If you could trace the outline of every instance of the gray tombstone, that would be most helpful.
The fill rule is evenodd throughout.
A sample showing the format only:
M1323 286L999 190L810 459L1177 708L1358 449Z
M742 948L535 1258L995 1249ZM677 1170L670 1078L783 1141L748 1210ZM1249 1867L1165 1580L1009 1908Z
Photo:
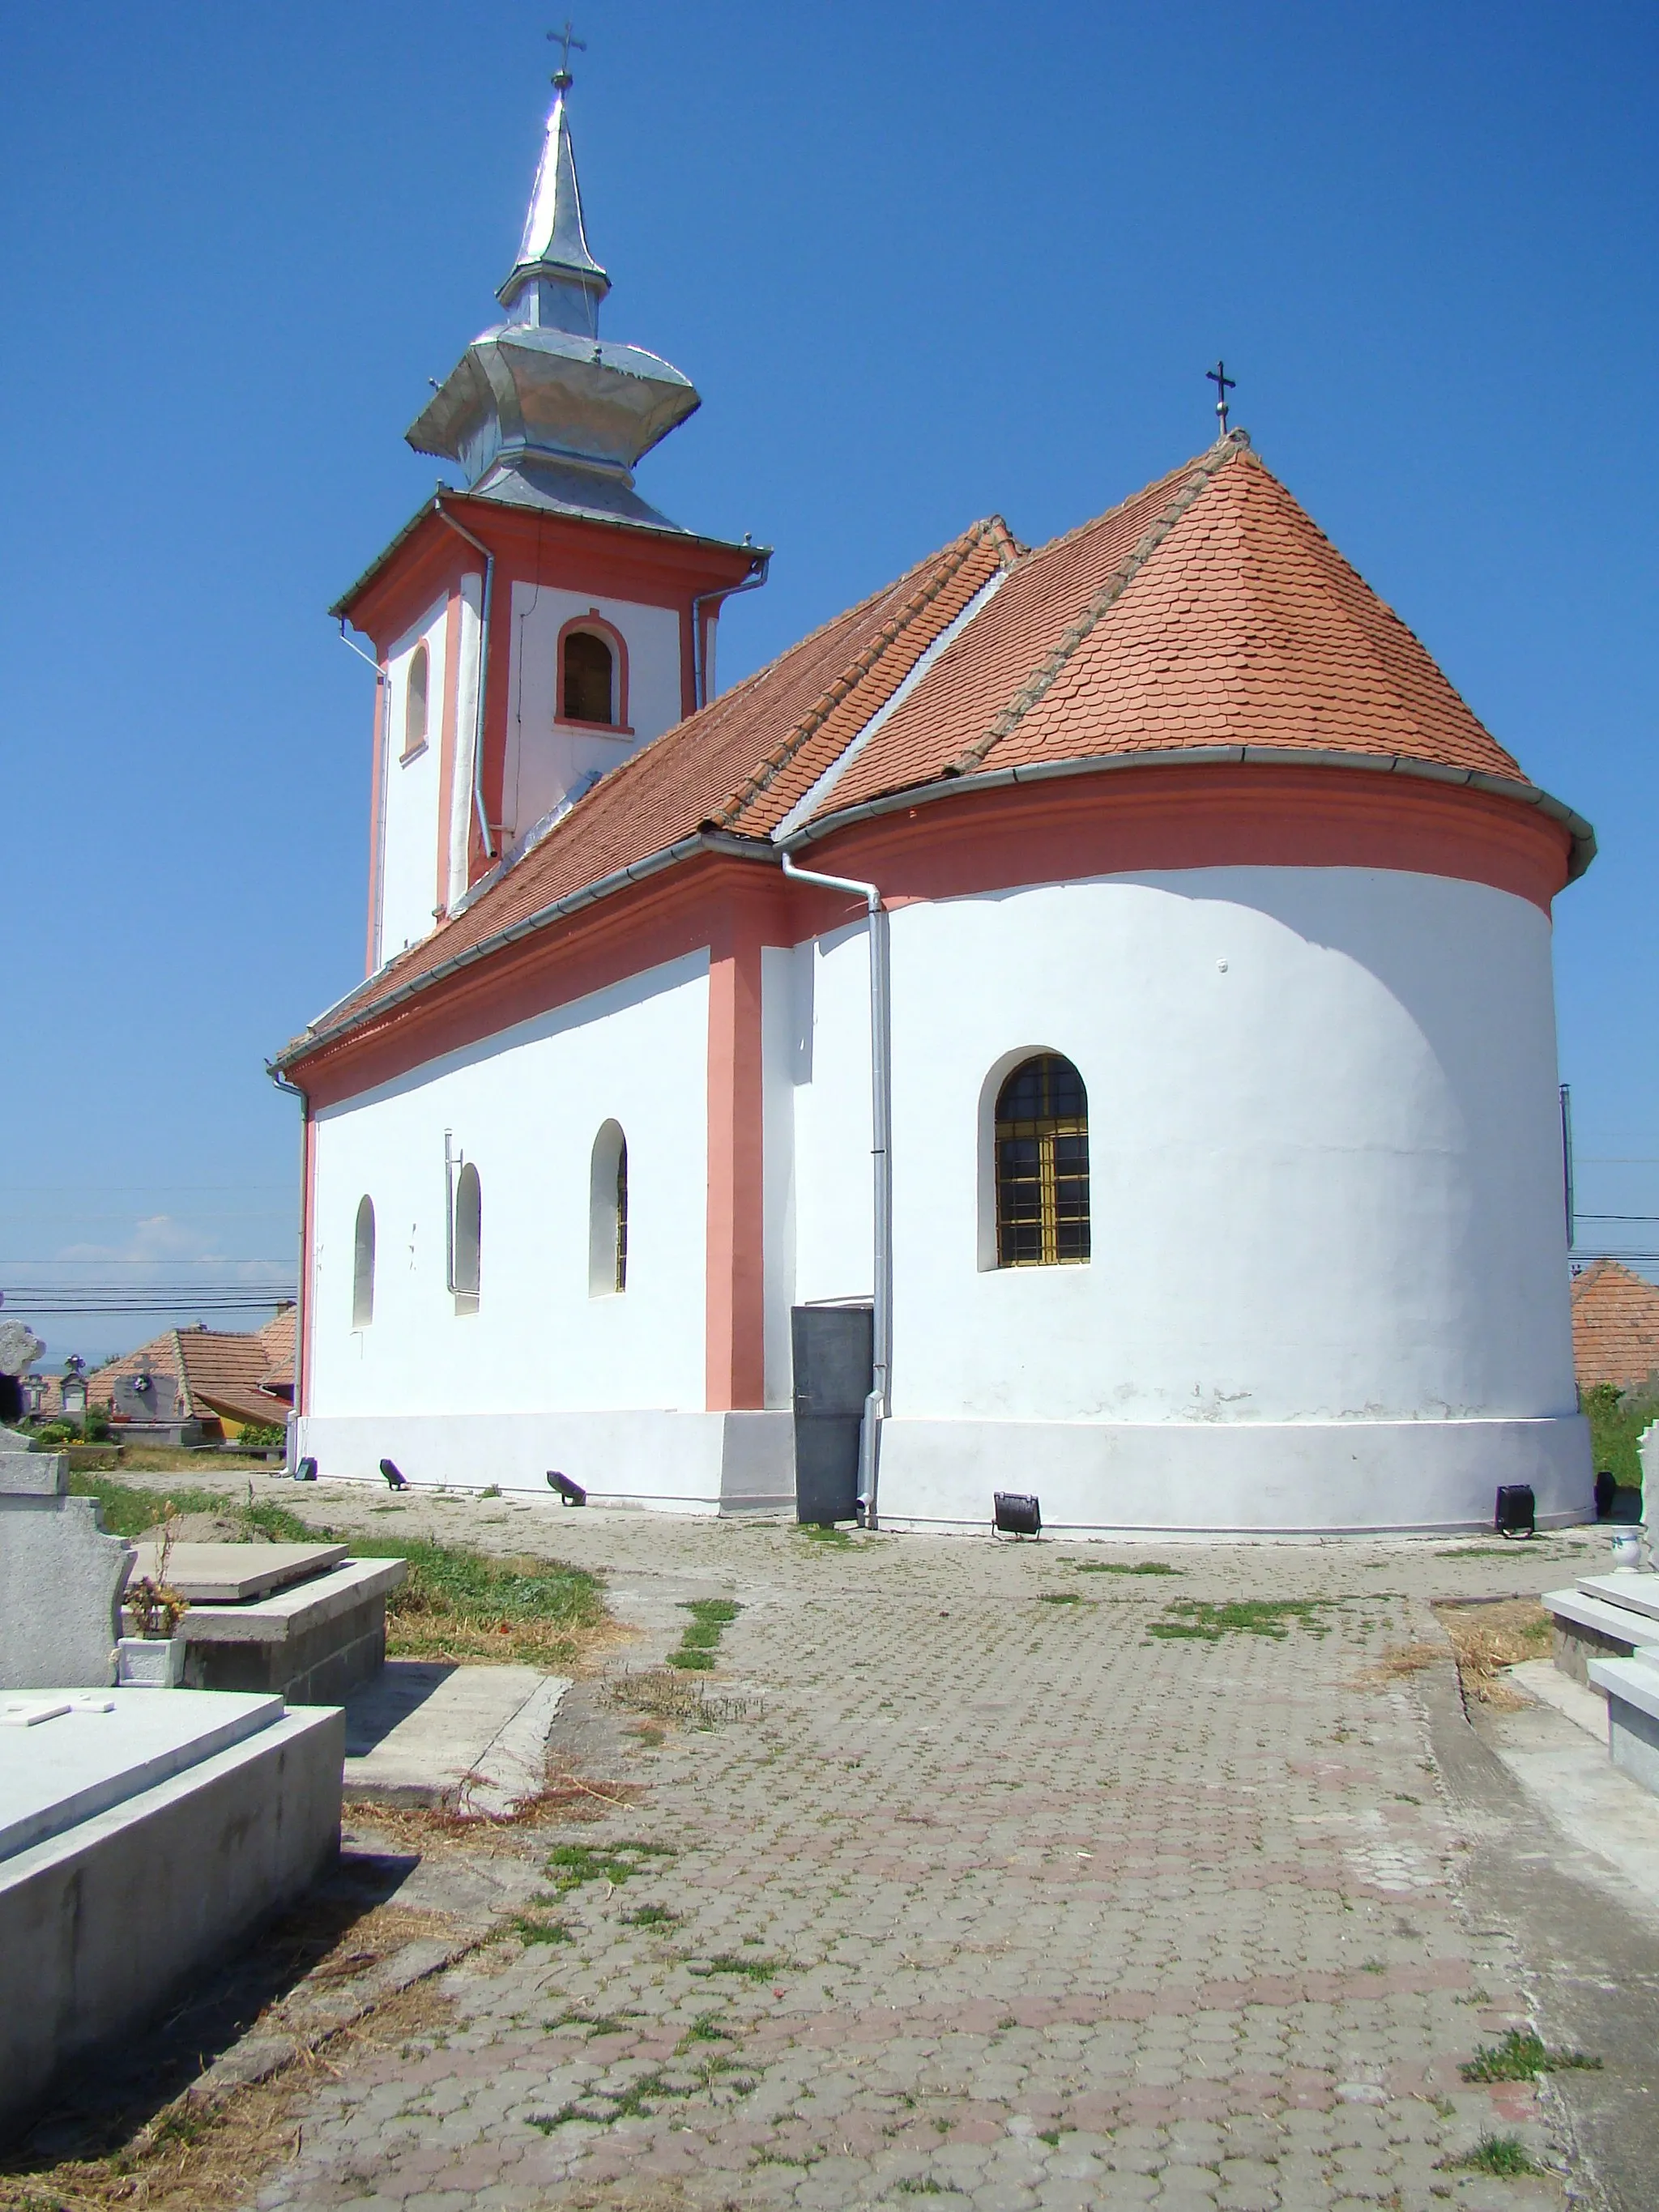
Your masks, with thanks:
M135 1555L131 1547L101 1529L95 1499L67 1495L67 1455L30 1451L26 1437L0 1427L0 1689L103 1687L115 1680L115 1645L120 1632L119 1601Z

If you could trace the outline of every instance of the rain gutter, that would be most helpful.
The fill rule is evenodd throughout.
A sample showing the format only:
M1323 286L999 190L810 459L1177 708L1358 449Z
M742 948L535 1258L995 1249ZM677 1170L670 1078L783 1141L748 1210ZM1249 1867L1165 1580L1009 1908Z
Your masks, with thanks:
M1060 778L1159 768L1226 764L1328 768L1382 774L1470 788L1534 808L1566 830L1571 841L1567 881L1582 877L1596 855L1596 840L1591 823L1562 802L1528 782L1398 755L1375 755L1332 749L1231 745L1183 748L1112 756L1085 756L938 779L819 817L789 837L789 850L798 850L846 827L970 792L1003 788Z
M767 549L756 555L749 575L736 586L717 587L691 599L694 712L708 704L705 641L701 611L711 602L720 602L763 586L768 579L771 550Z
M662 849L554 901L366 1003L336 1023L308 1030L268 1063L273 1074L301 1062L333 1042L448 977L635 883L645 880L703 852L767 861L772 857L769 848L757 841L718 831L700 830Z

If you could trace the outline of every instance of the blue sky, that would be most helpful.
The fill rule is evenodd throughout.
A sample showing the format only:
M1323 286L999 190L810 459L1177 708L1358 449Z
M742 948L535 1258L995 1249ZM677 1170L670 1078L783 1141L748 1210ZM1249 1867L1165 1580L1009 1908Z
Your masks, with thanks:
M1601 858L1557 908L1562 1067L1573 1086L1583 1211L1659 1214L1655 1022L1652 421L1659 395L1654 262L1659 12L1638 3L1266 0L672 8L607 1L582 17L573 115L592 244L615 282L605 329L664 354L698 383L703 410L643 465L645 495L692 526L776 545L772 583L732 609L720 642L727 682L987 512L1036 541L1100 510L1208 442L1216 356L1239 378L1234 419L1536 779L1596 822ZM549 91L543 13L384 0L137 9L0 0L0 418L7 427L0 696L10 1027L0 1091L0 1283L270 1280L293 1272L297 1121L262 1061L361 971L373 681L322 613L432 487L400 433L492 308L516 243ZM43 1321L52 1353L119 1349L170 1316ZM1659 1224L1584 1224L1581 1244L1659 1248Z

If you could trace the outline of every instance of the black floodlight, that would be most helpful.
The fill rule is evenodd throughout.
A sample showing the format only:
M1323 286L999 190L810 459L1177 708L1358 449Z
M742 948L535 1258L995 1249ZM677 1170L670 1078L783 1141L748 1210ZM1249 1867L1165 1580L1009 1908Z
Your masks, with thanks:
M1535 1500L1534 1490L1530 1485L1498 1486L1497 1492L1494 1528L1506 1539L1530 1539L1535 1531Z
M567 1507L584 1507L587 1501L587 1493L581 1486L558 1471L550 1470L546 1473L547 1484L558 1494L562 1504Z
M314 1457L307 1455L300 1460L296 1468L294 1479L301 1482L315 1482L318 1479L318 1462Z
M390 1458L382 1458L380 1462L380 1470L392 1490L400 1492L410 1486L406 1479Z
M1035 1495L995 1492L994 1525L998 1533L1014 1535L1036 1537L1042 1527L1039 1500Z

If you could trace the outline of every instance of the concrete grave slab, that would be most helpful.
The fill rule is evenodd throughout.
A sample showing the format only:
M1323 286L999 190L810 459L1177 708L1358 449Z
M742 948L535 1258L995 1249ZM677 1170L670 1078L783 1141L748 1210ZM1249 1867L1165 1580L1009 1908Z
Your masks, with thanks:
M168 1584L192 1604L233 1604L256 1598L324 1573L349 1556L346 1544L271 1544L234 1542L175 1543L169 1555L167 1580ZM159 1542L140 1541L133 1575L159 1579L162 1547Z
M345 1790L346 1799L428 1806L447 1805L500 1815L543 1787L547 1735L570 1680L522 1667L457 1666L440 1662L389 1662L378 1680L347 1700Z
M326 1571L240 1604L194 1604L178 1624L185 1644L185 1683L191 1689L277 1692L295 1705L334 1704L379 1674L385 1661L386 1597L407 1577L406 1560L347 1559Z
M11 1846L0 1859L0 1955L6 1989L28 1999L0 2006L0 2137L27 2125L64 2061L137 2025L240 1936L291 1902L331 1863L337 1850L343 1722L338 1709L287 1714L279 1700L122 1690L106 1698L56 1688L17 1704L25 1723L0 1731L0 1802L6 1804ZM26 1724L29 1710L56 1707L53 1717Z

